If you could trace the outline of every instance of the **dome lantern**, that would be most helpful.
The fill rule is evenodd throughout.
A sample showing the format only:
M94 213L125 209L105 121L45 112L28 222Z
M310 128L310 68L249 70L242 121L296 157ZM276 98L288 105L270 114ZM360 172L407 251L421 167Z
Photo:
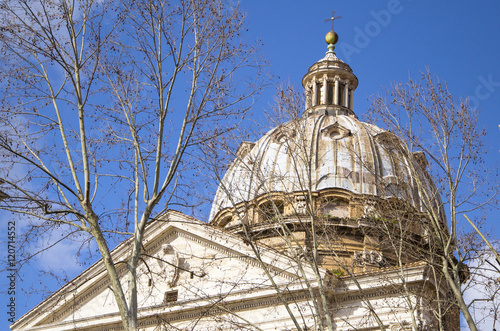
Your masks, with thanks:
M331 18L326 20L332 20L332 29L326 34L325 39L328 45L328 50L325 56L308 69L308 73L303 77L302 84L305 90L306 98L306 102L304 116L318 115L348 115L355 116L353 110L353 95L358 83L358 79L353 73L349 65L345 63L336 56L335 49L335 45L338 41L339 37L333 29L333 21L342 17L340 16L334 17L334 11Z

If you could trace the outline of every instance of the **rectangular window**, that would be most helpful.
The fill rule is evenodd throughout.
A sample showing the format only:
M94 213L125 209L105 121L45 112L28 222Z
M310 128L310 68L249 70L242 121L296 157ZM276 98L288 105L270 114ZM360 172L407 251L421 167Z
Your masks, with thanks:
M317 90L316 105L321 105L322 103L322 96L323 84L317 84Z
M178 297L178 290L174 290L174 291L165 292L164 299L164 303L174 302L177 301Z
M329 83L328 86L328 93L327 104L331 105L333 104L334 96L334 85L333 83Z
M339 86L339 103L337 103L341 106L344 106L344 101L343 103L344 97L344 92L345 94L344 90L345 88L344 84L340 83Z
M266 221L273 221L283 216L284 210L284 205L283 201L275 200L270 200L272 201L265 202L259 205L259 211L261 215L261 220L265 222Z

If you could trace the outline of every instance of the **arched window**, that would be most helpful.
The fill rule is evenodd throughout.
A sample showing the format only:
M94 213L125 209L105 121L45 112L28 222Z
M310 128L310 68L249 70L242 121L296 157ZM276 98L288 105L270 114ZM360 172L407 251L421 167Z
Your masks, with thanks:
M284 205L283 201L277 200L272 200L263 203L259 205L259 211L262 221L272 221L277 219L283 215L284 211Z
M227 225L231 222L232 218L231 216L227 216L225 217L219 222L219 226L221 227L225 227Z
M349 205L348 201L343 199L337 198L326 198L322 206L321 211L322 215L326 217L337 217L342 218L349 217Z

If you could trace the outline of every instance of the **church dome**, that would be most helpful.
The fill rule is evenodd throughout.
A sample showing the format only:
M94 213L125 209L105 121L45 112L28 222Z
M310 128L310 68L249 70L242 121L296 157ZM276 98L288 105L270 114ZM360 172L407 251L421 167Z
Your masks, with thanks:
M263 222L252 210L273 202L274 209L278 208L283 215L298 215L306 205L331 215L353 218L372 216L369 200L396 198L403 201L417 211L423 210L417 183L429 188L432 184L425 170L426 161L423 154L407 155L400 140L392 134L373 125L359 121L353 110L353 93L359 82L349 66L335 56L334 47L331 43L326 56L310 67L302 82L305 90L306 102L303 117L285 123L271 130L255 143L243 142L238 150L236 158L229 167L217 190L210 215L210 222L226 229L237 228L246 218L249 225ZM307 199L315 200L308 204ZM243 209L246 216L241 216Z
M262 196L265 200L270 194L283 193L290 194L307 191L318 193L334 189L357 195L369 195L383 198L396 197L403 198L418 210L422 209L414 179L410 175L411 171L408 166L412 160L403 154L399 141L392 134L373 125L361 122L355 116L341 115L314 115L291 121L271 130L255 143L243 143L239 149L237 159L232 163L222 181L214 199L210 219L214 220L222 210L230 209L245 202L258 203ZM427 181L422 173L420 180Z

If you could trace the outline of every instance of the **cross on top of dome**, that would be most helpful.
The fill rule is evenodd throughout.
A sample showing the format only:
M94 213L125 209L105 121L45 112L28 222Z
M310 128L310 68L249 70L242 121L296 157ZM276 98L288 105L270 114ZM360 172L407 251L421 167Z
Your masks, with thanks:
M333 52L335 48L334 44L336 44L338 40L338 36L336 32L334 32L334 21L343 17L341 15L337 16L335 16L335 11L332 11L332 15L331 18L323 20L326 21L324 22L331 21L331 30L326 34L325 39L328 45L328 51L334 54Z
M329 21L331 21L331 31L334 31L334 22L336 19L340 19L343 17L340 15L336 17L335 16L335 11L332 11L332 17L328 19L323 20L326 22Z

